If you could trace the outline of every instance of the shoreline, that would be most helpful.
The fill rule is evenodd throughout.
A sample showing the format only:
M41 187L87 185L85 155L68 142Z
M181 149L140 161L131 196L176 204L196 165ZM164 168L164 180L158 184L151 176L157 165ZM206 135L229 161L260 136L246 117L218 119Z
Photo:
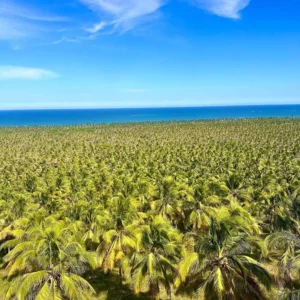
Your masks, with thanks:
M19 127L52 126L80 126L88 124L113 124L167 122L175 122L179 121L183 122L192 121L217 120L240 119L275 118L296 117L300 117L300 105L282 105L278 106L270 105L262 105L260 106L241 106L207 107L156 108L112 109L90 109L50 110L28 110L0 111L0 127Z
M249 121L253 121L276 120L280 121L287 120L295 120L300 121L300 116L290 116L274 117L250 117L230 118L232 117L224 118L205 119L183 120L177 120L145 121L120 122L102 123L93 123L69 124L55 125L57 124L49 125L5 125L0 125L0 131L4 129L23 129L40 128L44 129L59 128L77 128L82 127L86 128L91 127L108 127L114 126L119 127L123 126L148 125L159 125L184 124L202 123L223 122L228 122Z

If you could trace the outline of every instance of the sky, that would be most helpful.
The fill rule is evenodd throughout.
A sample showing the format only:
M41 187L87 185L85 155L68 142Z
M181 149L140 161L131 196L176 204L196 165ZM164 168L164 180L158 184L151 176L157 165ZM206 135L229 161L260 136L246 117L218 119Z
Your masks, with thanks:
M13 109L76 108L155 107L164 107L269 104L300 104L300 0L50 0L0 0L0 110Z

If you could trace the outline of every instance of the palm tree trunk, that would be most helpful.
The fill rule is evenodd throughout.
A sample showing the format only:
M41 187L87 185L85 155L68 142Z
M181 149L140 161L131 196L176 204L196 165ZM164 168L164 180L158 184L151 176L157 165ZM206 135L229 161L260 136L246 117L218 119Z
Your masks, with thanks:
M119 276L120 282L122 285L122 269L120 265L119 267Z

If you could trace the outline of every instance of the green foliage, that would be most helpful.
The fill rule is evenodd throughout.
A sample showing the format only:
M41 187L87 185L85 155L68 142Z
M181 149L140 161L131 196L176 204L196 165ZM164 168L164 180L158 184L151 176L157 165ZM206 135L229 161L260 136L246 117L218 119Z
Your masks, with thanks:
M0 128L0 299L38 300L79 299L199 299L207 300L276 299L300 299L300 119L285 119L231 120L209 121L76 126L64 127Z

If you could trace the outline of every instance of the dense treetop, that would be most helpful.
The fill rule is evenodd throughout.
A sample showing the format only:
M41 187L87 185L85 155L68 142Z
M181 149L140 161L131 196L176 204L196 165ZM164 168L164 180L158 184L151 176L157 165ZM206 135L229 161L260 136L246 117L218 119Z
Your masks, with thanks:
M0 278L0 299L45 299L170 299L300 299L300 118L282 119L229 120L209 121L75 126L63 127L0 128L0 234L2 277L3 285Z

